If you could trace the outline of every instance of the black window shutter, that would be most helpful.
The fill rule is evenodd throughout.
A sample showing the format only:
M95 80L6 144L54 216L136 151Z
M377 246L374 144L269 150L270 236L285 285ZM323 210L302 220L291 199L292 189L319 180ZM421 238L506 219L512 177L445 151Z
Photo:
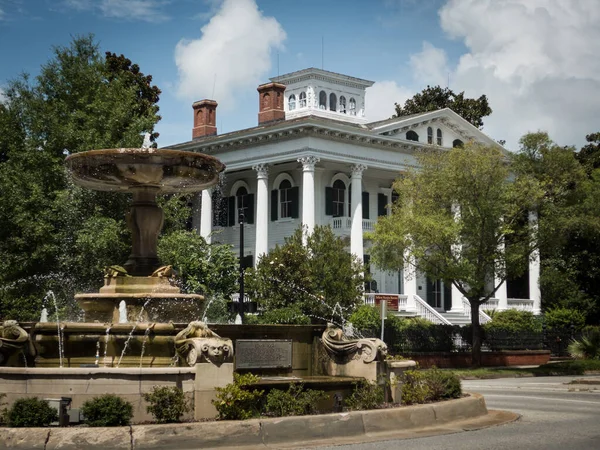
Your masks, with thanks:
M384 193L379 193L378 196L378 216L386 216L387 214L387 204L388 202L387 195L383 194Z
M234 226L236 221L236 206L235 208L236 198L233 196L227 198L227 212L228 210L227 219L227 225L230 226Z
M290 202L291 202L290 214L291 218L299 218L299 187L296 186L289 189L288 193Z
M326 187L325 190L325 214L329 216L333 216L333 188L331 187Z
M218 206L215 211L216 215L216 218L218 226L224 227L228 226L228 198L224 197L219 199Z
M352 213L352 192L351 187L348 191L348 197L347 216L350 217L351 217Z
M365 219L369 219L370 217L370 208L369 197L370 197L368 192L362 192L362 218Z
M271 221L275 221L278 220L278 190L272 190L271 193Z
M254 194L248 194L246 197L246 201L244 207L245 207L245 211L246 223L249 224L254 224Z

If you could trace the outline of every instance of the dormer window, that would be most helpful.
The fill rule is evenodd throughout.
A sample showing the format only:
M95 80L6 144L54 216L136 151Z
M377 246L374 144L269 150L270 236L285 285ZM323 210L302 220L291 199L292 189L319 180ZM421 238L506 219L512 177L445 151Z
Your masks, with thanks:
M305 93L304 91L299 94L299 108L303 108L307 106L307 100L306 91Z
M443 141L442 138L442 130L438 128L437 131L437 144L438 146L442 146Z
M349 103L349 114L355 116L356 114L356 102L354 98L350 98Z
M427 143L431 145L432 143L433 145L433 129L432 127L428 127L427 130Z
M464 142L463 141L459 139L455 139L453 142L453 148L458 148L456 147L462 148L464 146Z
M337 98L335 94L333 93L331 93L329 97L329 109L332 111L337 111Z
M327 108L327 95L325 91L320 91L319 96L319 109L326 110Z
M346 100L345 96L340 96L339 103L339 112L342 113L346 114Z
M413 130L409 130L406 134L406 140L419 142L419 135Z
M296 98L294 94L293 94L289 96L288 103L288 109L291 111L295 109L296 107Z

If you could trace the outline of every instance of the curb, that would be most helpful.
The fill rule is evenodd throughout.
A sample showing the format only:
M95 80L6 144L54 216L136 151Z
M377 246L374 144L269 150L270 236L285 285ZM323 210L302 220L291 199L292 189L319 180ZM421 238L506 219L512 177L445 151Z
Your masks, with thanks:
M404 434L413 430L421 430L425 428L446 427L451 423L483 418L489 414L483 396L471 393L469 397L432 404L365 411L358 411L309 416L299 416L279 418L255 419L243 421L224 421L155 425L139 425L115 428L0 428L0 449L74 450L83 448L96 450L113 449L134 450L167 449L258 447L295 443L306 445L331 439L346 440L372 440L373 436L394 433Z

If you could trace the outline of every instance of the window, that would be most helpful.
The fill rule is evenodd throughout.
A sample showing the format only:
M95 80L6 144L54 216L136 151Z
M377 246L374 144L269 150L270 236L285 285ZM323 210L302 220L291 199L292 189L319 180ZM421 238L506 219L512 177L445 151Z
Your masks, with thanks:
M295 109L296 107L296 98L294 94L293 94L289 96L288 103L288 108L290 111Z
M323 109L323 110L327 109L327 95L325 91L320 91L319 96L319 109Z
M415 131L411 130L409 130L406 134L406 140L414 141L418 142L419 140L419 136Z
M339 180L336 180L333 185L333 217L340 217L344 216L344 208L346 187L343 181Z
M443 143L442 136L442 130L438 128L437 131L437 144L438 146L442 146L442 141Z
M305 92L301 92L299 95L299 108L303 108L307 106L307 97Z
M344 96L340 96L339 103L339 112L346 114L346 99Z
M356 102L354 98L350 98L349 103L349 114L352 115L356 115Z
M462 141L459 139L455 139L453 142L453 148L459 147L463 147L464 145L463 141Z
M291 200L290 191L292 187L289 180L285 180L280 183L279 188L279 196L280 218L286 218L291 217L291 208L292 204Z
M337 98L335 94L333 93L331 93L329 97L329 109L332 111L337 111Z
M432 127L428 127L427 130L427 143L429 144L433 144L433 129Z

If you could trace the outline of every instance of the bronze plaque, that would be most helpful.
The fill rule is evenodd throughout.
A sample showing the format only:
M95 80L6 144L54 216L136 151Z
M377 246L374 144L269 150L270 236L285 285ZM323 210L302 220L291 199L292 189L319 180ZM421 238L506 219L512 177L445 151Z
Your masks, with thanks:
M236 339L235 358L235 364L237 369L260 369L283 368L292 368L292 340L260 339Z

